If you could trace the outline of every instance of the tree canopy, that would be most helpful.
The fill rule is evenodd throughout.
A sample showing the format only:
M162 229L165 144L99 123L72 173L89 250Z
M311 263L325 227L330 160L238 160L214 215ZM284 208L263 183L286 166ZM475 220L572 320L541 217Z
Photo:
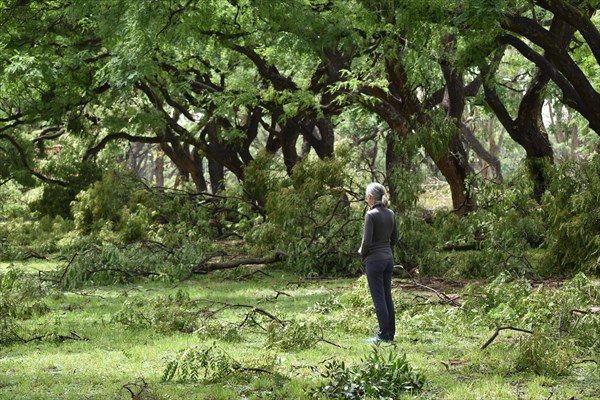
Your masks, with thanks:
M241 195L264 214L270 188L277 187L272 178L284 176L298 189L295 167L311 156L326 162L339 156L336 148L352 142L351 162L362 177L384 182L400 207L413 207L426 176L440 178L449 186L452 213L463 216L479 209L478 176L500 180L522 160L530 172L528 190L539 205L550 186L557 150L569 147L572 158L589 160L597 151L600 108L599 81L600 39L597 1L563 0L451 1L429 0L215 0L125 1L5 0L0 5L0 134L1 180L44 189L45 213L70 217L69 202L116 164L128 167L159 188L189 181L197 192L222 193L229 182L241 187ZM257 186L259 172L273 182ZM342 176L329 187L348 185Z

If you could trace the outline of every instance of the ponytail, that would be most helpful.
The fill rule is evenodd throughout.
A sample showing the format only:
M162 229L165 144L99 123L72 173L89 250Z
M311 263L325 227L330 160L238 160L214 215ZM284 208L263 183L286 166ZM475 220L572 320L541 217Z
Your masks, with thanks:
M383 206L387 208L389 205L389 201L387 196L387 192L384 186L378 183L372 183L367 186L366 191L366 196L372 196L376 203L380 203Z
M389 201L387 195L383 195L381 199L381 202L382 206L386 207L386 209L389 205Z

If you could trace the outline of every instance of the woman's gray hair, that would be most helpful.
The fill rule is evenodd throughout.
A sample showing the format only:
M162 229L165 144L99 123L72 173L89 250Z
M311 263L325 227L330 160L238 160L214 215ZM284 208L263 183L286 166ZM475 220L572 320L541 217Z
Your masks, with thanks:
M387 196L387 192L384 186L378 183L373 182L369 184L366 189L366 196L372 196L376 204L377 203L381 203L383 207L388 207L389 203Z

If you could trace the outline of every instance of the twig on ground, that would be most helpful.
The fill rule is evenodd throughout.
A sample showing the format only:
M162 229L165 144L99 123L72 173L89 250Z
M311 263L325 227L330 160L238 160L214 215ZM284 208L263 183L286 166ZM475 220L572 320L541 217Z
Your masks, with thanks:
M148 386L146 382L143 378L139 378L136 382L132 382L122 385L122 388L127 390L130 394L133 400L134 399L141 398L140 395L146 390ZM135 392L131 389L137 389L137 393L133 393Z
M220 304L223 306L216 310L208 312L205 320L212 318L217 314L225 310L233 308L248 308L252 309L251 314L260 314L267 317L285 327L286 322L282 320L265 310L252 305L240 304L235 304L213 301L211 302L214 304Z
M282 291L276 290L275 289L276 295L275 294L274 299L276 299L281 295L287 296L288 297L292 297L291 295Z
M342 349L348 350L349 348L350 347L345 347L328 340L323 338L319 338L318 340L317 338L317 343L320 342L328 343L329 344Z
M447 295L444 293L437 291L437 290L425 285L419 283L415 281L412 282L417 286L431 291L435 293L441 301L439 302L442 304L449 304L457 307L462 308L462 305L456 301L456 298L452 298Z
M585 359L580 361L574 362L569 364L569 368L575 365L577 365L585 363L589 363L589 362L593 363L598 364L598 361L594 359Z
M241 367L236 369L236 370L242 372L257 372L264 373L272 375L273 373L274 372L264 369L260 368L246 367Z
M261 274L268 277L271 277L271 275L267 273L262 270L256 270L254 271L249 273L241 276L237 279L239 280L246 279L252 276L259 274Z
M482 345L480 349L483 350L489 346L496 338L500 332L500 331L505 330L511 330L526 333L531 334L535 333L533 331L514 327L510 326L503 326L505 327L500 327L496 329L496 330L490 339L483 345Z
M64 341L65 340L86 341L90 339L88 339L83 337L76 332L71 330L70 335L57 335L56 338L57 338ZM38 340L42 340L48 337L53 336L53 334L45 334L28 339L24 339L23 342L27 343Z

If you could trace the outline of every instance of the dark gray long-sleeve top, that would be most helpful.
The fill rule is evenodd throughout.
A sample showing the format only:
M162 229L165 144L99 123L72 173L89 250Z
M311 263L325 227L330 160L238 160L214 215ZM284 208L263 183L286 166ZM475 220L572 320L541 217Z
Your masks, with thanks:
M394 212L378 203L377 203L366 213L365 217L362 241L359 251L363 260L368 261L383 259L393 257L392 248L398 240L398 235L395 216Z

